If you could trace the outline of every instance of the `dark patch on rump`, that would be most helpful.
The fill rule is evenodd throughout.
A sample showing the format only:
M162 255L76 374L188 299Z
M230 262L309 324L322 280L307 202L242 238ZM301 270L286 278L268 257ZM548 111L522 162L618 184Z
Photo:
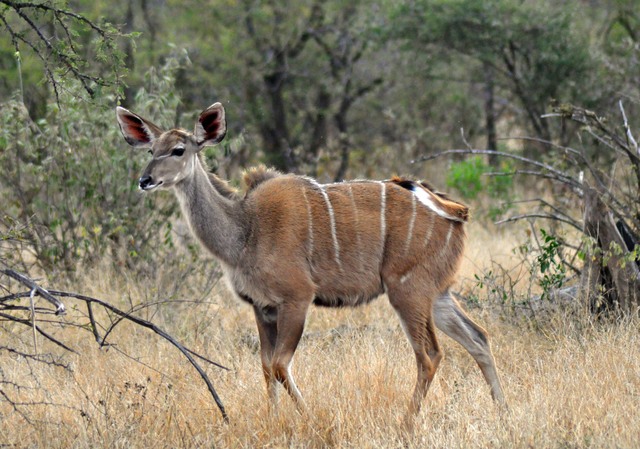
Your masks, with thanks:
M410 180L398 177L393 177L390 181L408 190L413 190L414 187L416 183L415 181Z

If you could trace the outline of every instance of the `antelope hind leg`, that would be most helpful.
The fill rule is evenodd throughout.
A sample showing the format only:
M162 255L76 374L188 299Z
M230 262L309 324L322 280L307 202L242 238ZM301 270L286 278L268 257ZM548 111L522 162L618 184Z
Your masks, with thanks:
M458 302L448 290L438 296L433 306L433 313L435 324L440 330L463 346L475 360L480 368L490 388L493 399L502 406L506 406L504 395L489 342L487 332L470 318L463 310Z

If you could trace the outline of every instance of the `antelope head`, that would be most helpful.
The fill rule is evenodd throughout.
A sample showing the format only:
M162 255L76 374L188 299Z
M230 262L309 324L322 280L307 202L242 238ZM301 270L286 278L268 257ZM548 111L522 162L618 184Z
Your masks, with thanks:
M134 147L148 148L153 158L144 170L139 180L139 189L148 191L158 188L170 188L193 174L197 154L206 146L216 144L223 140L226 133L226 124L224 108L221 103L215 103L201 113L192 133L182 129L175 129L164 131L153 123L121 107L117 107L116 112L119 127L126 141Z

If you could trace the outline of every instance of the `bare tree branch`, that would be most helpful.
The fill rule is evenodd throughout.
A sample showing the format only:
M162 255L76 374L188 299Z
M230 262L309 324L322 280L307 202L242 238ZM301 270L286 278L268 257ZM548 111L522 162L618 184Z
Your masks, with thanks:
M496 222L496 224L500 224L519 221L524 219L539 218L548 219L557 221L565 223L569 225L582 232L582 227L576 222L563 217L563 216L555 214L533 213L528 214L524 214L510 217Z
M37 293L56 307L56 315L65 314L65 307L63 303L53 296L46 290L39 286L34 281L27 277L10 269L6 269L4 270L0 270L0 272L10 277L15 279L32 290L38 291Z
M640 153L637 142L634 137L630 129L625 111L621 100L619 100L619 106L623 119L623 125L627 136L628 144L633 152L638 154L640 158Z
M452 154L475 154L494 155L514 159L524 163L536 166L545 170L555 175L557 180L573 187L580 188L581 184L578 180L557 169L550 165L521 156L499 151L475 149L452 149L425 156L411 161L412 165L414 163L429 161L444 156Z

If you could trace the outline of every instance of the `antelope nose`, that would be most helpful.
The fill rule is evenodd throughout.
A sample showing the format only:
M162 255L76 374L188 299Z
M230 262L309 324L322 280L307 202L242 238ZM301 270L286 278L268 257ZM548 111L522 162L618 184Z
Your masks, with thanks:
M143 175L139 180L139 185L140 189L144 190L152 183L152 179L150 175Z

